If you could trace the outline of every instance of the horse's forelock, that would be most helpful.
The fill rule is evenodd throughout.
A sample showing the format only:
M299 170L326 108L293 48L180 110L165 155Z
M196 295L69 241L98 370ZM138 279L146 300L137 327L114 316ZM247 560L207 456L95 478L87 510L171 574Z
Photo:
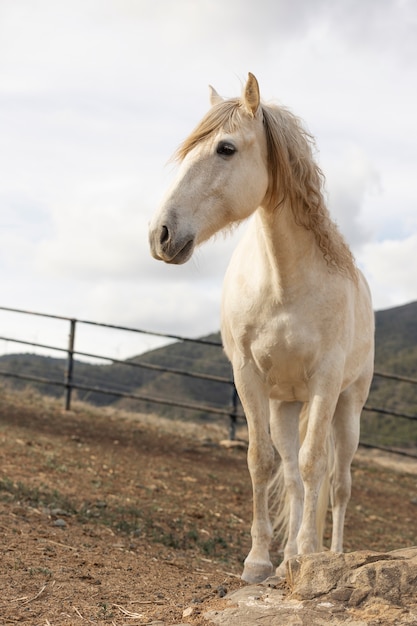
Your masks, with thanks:
M186 157L188 153L202 141L209 138L220 130L224 130L227 132L232 132L238 128L240 120L240 113L242 106L240 99L230 99L222 102L212 107L195 128L179 147L173 157L181 162Z

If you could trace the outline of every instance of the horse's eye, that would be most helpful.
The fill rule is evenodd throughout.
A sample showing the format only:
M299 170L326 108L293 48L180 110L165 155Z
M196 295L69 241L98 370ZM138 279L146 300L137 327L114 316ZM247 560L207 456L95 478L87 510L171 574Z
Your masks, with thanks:
M217 154L228 157L232 156L236 151L236 149L234 145L229 142L228 142L223 141L218 144L217 149Z

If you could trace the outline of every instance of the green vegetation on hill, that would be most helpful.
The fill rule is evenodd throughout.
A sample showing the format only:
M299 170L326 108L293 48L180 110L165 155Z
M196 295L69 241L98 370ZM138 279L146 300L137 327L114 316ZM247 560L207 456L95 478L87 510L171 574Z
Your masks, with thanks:
M220 346L185 341L174 343L138 356L123 363L95 365L77 361L74 368L74 382L83 385L109 389L119 392L194 404L224 407L231 405L232 389L230 384L215 382L139 367L141 363L218 376L231 380L232 375L230 366ZM376 312L376 345L375 370L417 379L417 301L407 305ZM365 411L362 420L362 441L374 444L417 448L417 420L412 421ZM368 402L370 406L417 416L417 385L390 380L375 376ZM196 411L111 395L106 395L93 391L74 391L77 398L99 406L111 404L120 408L143 412L157 412L169 418L216 420L218 416L202 411ZM63 381L66 367L66 360L27 354L0 356L0 369L28 375ZM40 386L41 393L57 396L64 394L63 388L46 384ZM12 385L19 388L27 385L25 381L9 379ZM218 333L203 339L213 342L221 341ZM134 363L135 368L127 364Z
M376 328L376 338L375 371L417 379L417 301L406 305L377 312L375 316ZM400 448L417 448L417 419L413 421L364 411L362 419L362 440L382 445L396 446ZM368 401L368 406L390 410L400 413L417 416L417 385L375 376Z

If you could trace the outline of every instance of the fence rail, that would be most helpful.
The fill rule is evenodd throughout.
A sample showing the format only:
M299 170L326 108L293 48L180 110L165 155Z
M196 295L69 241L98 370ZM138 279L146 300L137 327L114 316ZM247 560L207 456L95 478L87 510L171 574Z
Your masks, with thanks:
M96 392L101 394L126 398L158 404L178 407L196 411L209 412L220 415L230 416L230 409L224 408L211 407L194 403L189 403L143 395L121 392L111 389L94 386L84 385L72 381L71 385L73 389ZM46 378L28 375L24 375L5 371L0 368L0 375L33 382L40 384L50 384L57 386L66 387L67 383Z
M49 384L65 388L65 409L70 410L71 406L72 390L78 390L125 398L195 411L228 416L230 421L229 435L231 439L235 438L237 420L239 416L237 396L232 378L209 374L205 374L182 369L142 362L134 362L98 354L75 350L76 323L130 332L172 340L222 348L221 342L183 336L174 334L162 333L135 328L91 321L7 307L0 306L0 310L14 313L31 315L70 322L68 346L64 348L42 343L1 336L0 340L50 350L58 351L67 355L67 364L63 381L12 372L0 368L0 376L25 380L39 384ZM81 384L74 381L75 356L97 359L127 366L173 374L230 385L231 389L231 402L229 406L219 407L160 398L146 395L121 392L115 389Z
M103 323L20 309L0 306L0 310L15 313L65 321L69 323L68 343L66 348L10 337L0 336L0 340L64 353L67 359L64 380L58 380L13 372L0 368L0 376L25 380L39 384L46 384L61 387L65 390L65 409L70 411L72 390L87 391L115 397L125 398L206 413L228 416L230 421L229 437L235 439L236 425L239 417L243 418L244 414L238 410L238 399L232 377L228 377L201 373L183 369L149 363L118 359L113 357L75 350L75 341L77 324L82 324L158 337L171 340L205 345L221 348L221 342L183 336ZM196 403L179 401L171 398L161 398L143 394L128 393L105 387L82 384L74 381L75 356L96 359L135 368L145 369L194 378L231 386L230 404L222 407ZM402 412L389 409L365 405L364 411L380 414L413 421L417 420L417 416ZM373 376L417 385L417 379L390 373L376 371ZM392 448L365 443L364 446L393 451ZM414 457L416 455L395 448L395 452Z

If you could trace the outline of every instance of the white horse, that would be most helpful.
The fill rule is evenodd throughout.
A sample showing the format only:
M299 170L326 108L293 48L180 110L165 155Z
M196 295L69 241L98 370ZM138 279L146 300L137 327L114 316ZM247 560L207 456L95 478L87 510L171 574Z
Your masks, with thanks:
M331 551L342 552L345 511L351 494L351 462L358 445L360 414L368 394L373 371L374 319L369 289L336 225L331 221L322 193L323 176L312 156L312 137L303 129L299 120L285 108L261 103L257 79L250 73L241 98L224 100L211 88L211 109L176 153L182 163L178 176L150 226L150 245L153 256L168 263L182 264L191 257L195 247L221 229L255 215L233 255L224 281L221 330L225 351L232 364L236 386L247 418L249 434L248 464L253 487L252 547L245 561L242 579L252 583L264 580L273 573L269 552L272 530L268 509L269 487L273 474L282 482L281 522L286 531L285 559L276 574L285 572L285 563L291 556L321 551L324 523L330 491L333 524ZM281 460L278 471L276 467L274 446Z

